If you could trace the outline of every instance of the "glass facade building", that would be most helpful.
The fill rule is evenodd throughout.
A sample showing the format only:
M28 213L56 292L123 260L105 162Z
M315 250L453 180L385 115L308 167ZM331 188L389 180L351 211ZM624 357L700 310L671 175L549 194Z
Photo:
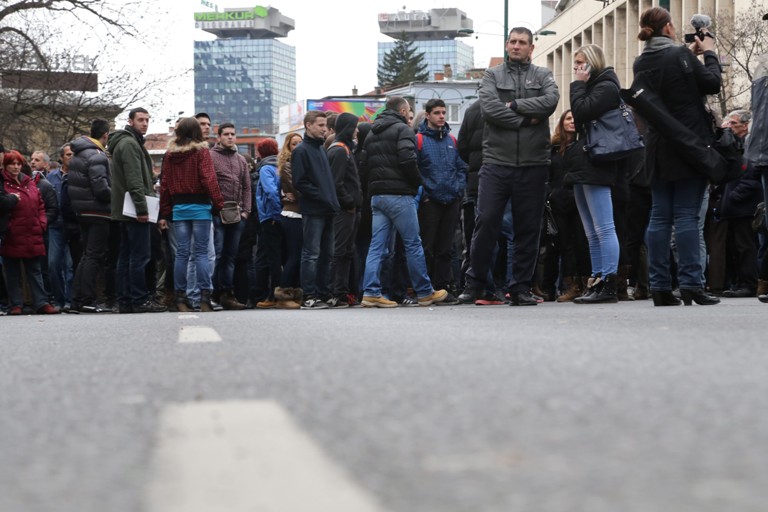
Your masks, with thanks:
M278 113L280 106L296 102L296 84L295 48L275 39L226 38L209 41L194 41L194 74L195 112L206 112L211 116L213 124L228 122L234 123L239 134L244 128L257 129L263 133L274 134L278 132Z
M462 41L454 39L438 39L434 40L412 40L412 45L418 53L423 53L428 66L429 76L428 80L435 80L435 72L444 73L444 64L450 64L454 74L463 72L474 67L474 49ZM385 54L393 49L396 43L395 41L378 43L378 62L379 66L383 61Z

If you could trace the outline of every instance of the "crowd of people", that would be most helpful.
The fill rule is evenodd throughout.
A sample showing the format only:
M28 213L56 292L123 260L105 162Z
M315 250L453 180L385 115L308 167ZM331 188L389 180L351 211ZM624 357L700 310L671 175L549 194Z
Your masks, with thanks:
M763 181L768 173L768 97L755 86L750 110L736 110L718 122L705 97L719 93L722 73L713 37L697 35L689 46L678 45L676 29L667 10L654 6L641 15L639 40L646 42L633 70L659 98L662 106L706 145L714 144L717 125L730 131L744 148L741 174L728 182L713 184L651 118L640 124L646 147L621 158L601 161L588 155L587 127L614 109L625 108L619 79L598 44L575 49L569 105L550 134L550 119L561 97L551 70L532 64L533 34L524 27L510 30L505 63L486 70L477 100L467 111L456 137L446 121L446 105L440 98L427 101L424 112L414 112L406 98L392 96L372 123L360 123L356 115L309 111L304 118L304 134L289 133L280 148L273 138L257 143L258 160L252 163L238 151L235 125L221 121L211 145L211 119L206 113L179 119L157 177L144 144L150 113L142 108L131 109L127 126L110 134L108 122L94 119L89 133L62 146L56 168L42 150L28 160L17 151L0 149L0 254L2 258L4 311L11 314L186 312L247 309L312 309L473 304L531 306L547 301L599 304L652 299L655 306L718 304L720 297L755 297L768 303L768 237L759 204L764 199ZM768 80L768 69L756 72L755 84Z

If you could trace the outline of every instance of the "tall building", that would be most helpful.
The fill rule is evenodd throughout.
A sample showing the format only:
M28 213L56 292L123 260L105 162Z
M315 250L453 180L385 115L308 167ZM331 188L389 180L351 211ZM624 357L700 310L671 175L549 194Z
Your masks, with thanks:
M436 80L436 73L443 73L446 65L450 65L454 73L462 73L474 67L474 49L456 38L469 36L473 25L472 20L468 18L464 12L456 8L442 8L426 11L416 11L379 14L379 22L380 32L395 39L400 39L405 34L419 53L423 53L428 66L429 80ZM385 54L395 47L395 42L378 42L378 64L382 64ZM461 32L462 28L469 32Z
M195 27L215 35L217 39L210 41L194 41L194 68L195 112L208 112L214 124L233 122L239 133L256 133L275 134L278 130L279 107L296 101L296 84L295 48L276 39L285 36L296 27L293 21L272 7L258 7L249 9L226 9L222 12L195 13Z

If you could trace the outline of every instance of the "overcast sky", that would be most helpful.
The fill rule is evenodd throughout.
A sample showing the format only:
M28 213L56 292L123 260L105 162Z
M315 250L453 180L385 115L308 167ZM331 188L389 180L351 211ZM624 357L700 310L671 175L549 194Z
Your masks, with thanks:
M297 58L297 100L349 94L355 85L362 94L371 90L376 86L377 42L392 40L378 32L378 13L417 10L427 11L432 8L455 7L463 10L472 21L477 32L488 33L461 39L475 48L475 66L486 66L492 56L501 56L503 48L503 24L504 0L420 0L414 3L386 0L334 0L323 2L315 0L294 0L289 2L272 4L284 15L294 19L296 28L283 41L295 47ZM210 39L214 37L194 27L193 13L208 10L201 0L176 1L163 0L171 13L168 22L159 25L162 42L145 63L148 74L166 73L171 69L191 69L193 64L193 41ZM168 94L163 94L163 112L156 112L153 118L163 123L149 127L151 131L162 131L165 118L183 111L188 115L194 110L193 76L189 74ZM510 0L509 26L524 25L534 30L540 27L541 9L539 0ZM266 2L235 0L207 0L220 8L253 7Z

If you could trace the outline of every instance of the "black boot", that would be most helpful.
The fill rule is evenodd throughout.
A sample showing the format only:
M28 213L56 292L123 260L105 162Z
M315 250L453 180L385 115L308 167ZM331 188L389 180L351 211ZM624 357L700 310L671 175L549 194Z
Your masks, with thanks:
M589 277L588 279L582 296L578 297L573 300L574 303L582 303L585 299L594 295L597 293L597 289L601 286L602 281L601 274L599 273L594 276Z
M714 305L720 303L720 299L715 296L707 294L700 288L698 289L680 289L681 297L685 305L688 306L693 302L699 305Z
M595 287L595 292L585 297L582 297L578 304L618 303L617 290L617 274L607 274Z
M653 300L654 306L679 306L681 303L681 301L675 297L671 291L652 291L651 294Z

